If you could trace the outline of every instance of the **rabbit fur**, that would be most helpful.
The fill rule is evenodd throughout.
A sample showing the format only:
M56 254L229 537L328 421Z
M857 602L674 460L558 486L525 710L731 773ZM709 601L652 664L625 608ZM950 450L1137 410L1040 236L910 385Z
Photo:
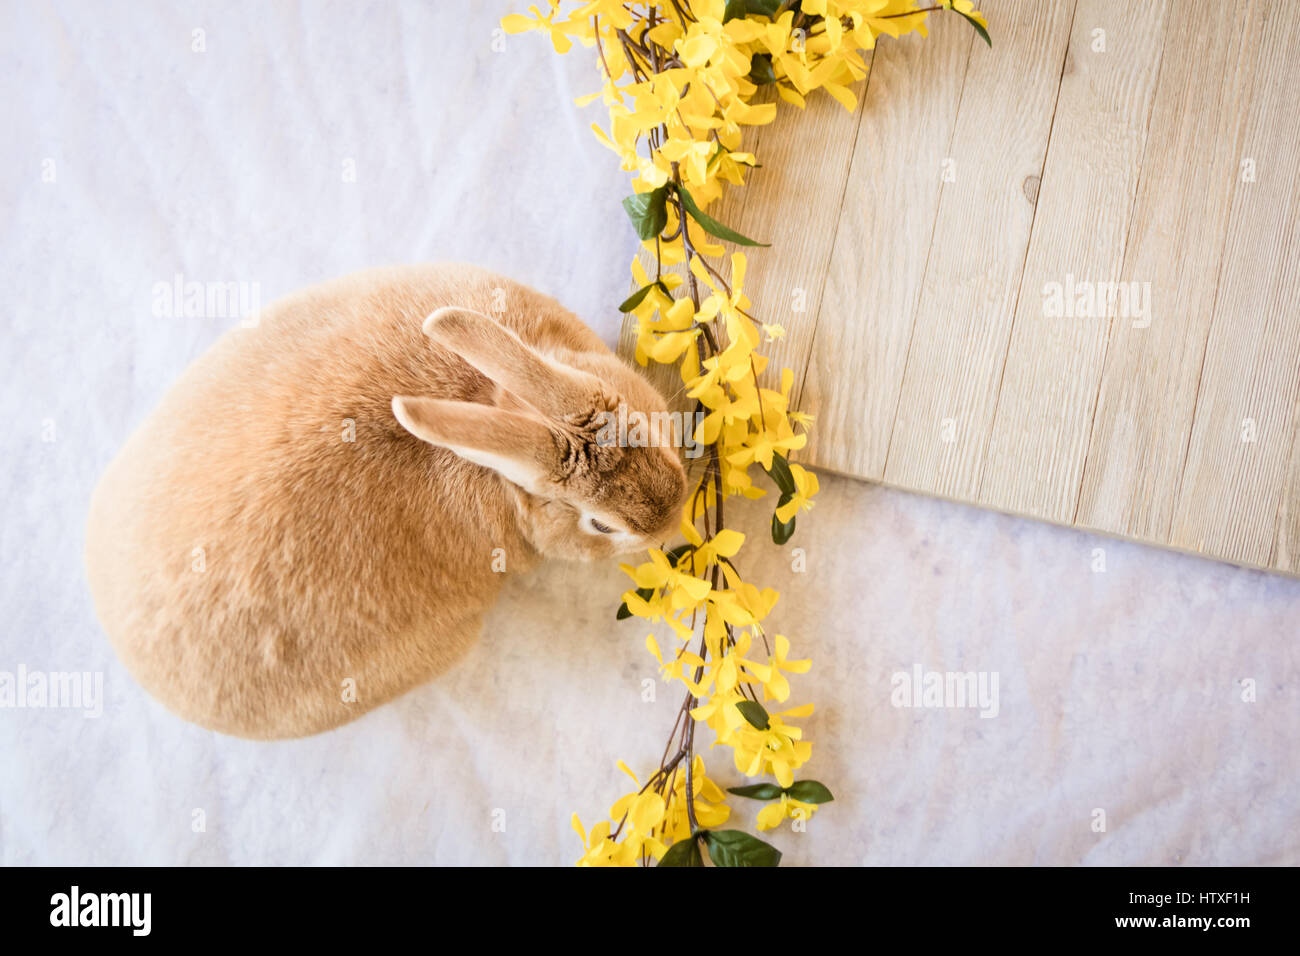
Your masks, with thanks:
M101 623L122 662L143 687L177 715L218 732L258 739L304 736L341 725L446 671L472 645L507 571L526 571L543 555L590 560L661 544L676 529L687 477L668 440L624 448L595 439L600 415L625 406L648 415L667 410L662 396L557 301L491 272L462 264L373 269L299 292L267 307L254 327L233 328L190 367L112 461L92 496L85 547L88 581Z

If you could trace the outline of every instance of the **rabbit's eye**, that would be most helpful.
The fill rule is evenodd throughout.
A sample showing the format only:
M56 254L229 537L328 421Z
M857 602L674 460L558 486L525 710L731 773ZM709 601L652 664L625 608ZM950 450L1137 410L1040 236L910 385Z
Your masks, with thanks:
M607 534L612 533L614 529L593 518L590 521L591 527L596 531L603 534Z

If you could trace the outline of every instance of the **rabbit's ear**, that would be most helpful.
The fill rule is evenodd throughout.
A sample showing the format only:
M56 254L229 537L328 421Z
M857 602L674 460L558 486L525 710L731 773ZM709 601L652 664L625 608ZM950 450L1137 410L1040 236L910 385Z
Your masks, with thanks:
M456 354L483 374L549 417L560 419L575 413L587 413L604 409L605 401L600 380L589 374L549 360L536 352L511 331L487 315L468 309L448 307L436 310L425 321L423 327L426 334Z
M508 480L534 492L542 491L557 460L557 446L551 433L544 423L528 416L482 404L417 397L394 396L392 405L395 417L406 430L424 441L447 448L465 459L496 471Z

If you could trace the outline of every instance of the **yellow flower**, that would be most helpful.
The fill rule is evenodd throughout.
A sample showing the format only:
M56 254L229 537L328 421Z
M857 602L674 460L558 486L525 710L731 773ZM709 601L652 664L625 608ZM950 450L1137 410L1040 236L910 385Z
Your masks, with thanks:
M754 627L760 629L759 622L768 615L779 598L779 593L771 588L760 589L755 585L742 581L731 565L724 563L721 567L730 588L726 590L712 591L707 598L724 622L735 627Z
M634 568L625 564L619 567L633 579L639 589L662 590L668 596L670 607L675 610L693 609L706 599L711 591L709 583L686 571L677 569L661 549L652 549L648 552L651 560ZM633 591L624 595L630 609L634 609L629 595L644 604Z
M577 866L609 866L618 865L613 858L617 849L615 844L609 839L610 825L608 821L602 821L594 825L589 838L578 815L574 813L571 818L571 825L582 841L584 850L583 856L577 861Z
M697 753L692 763L693 808L699 826L706 829L718 827L729 819L731 810L725 803L725 795L719 787L706 776L703 758ZM680 768L676 775L667 818L662 829L662 842L669 847L691 833L686 806L686 774Z
M533 16L517 15L508 15L502 19L502 28L508 33L518 33L534 30L541 30L549 34L555 51L561 54L568 52L572 45L566 33L567 22L555 23L554 18L557 12L554 8L547 14L541 14L536 6L529 6L529 13Z
M744 446L727 455L727 460L736 466L755 462L766 468L771 469L773 455L778 452L788 457L789 452L801 449L807 444L807 435L803 433L795 433L786 419L782 418L776 428L770 428L754 433Z
M666 805L663 797L651 791L636 793L630 793L621 798L610 808L610 819L616 821L624 821L630 836L635 835L647 836L664 818L666 811Z
M677 568L662 550L652 549L645 563L621 566L636 585L623 599L634 616L666 622L681 643L663 652L652 634L645 641L665 680L681 681L695 701L689 715L716 731L717 745L731 746L736 767L749 776L771 773L786 787L812 751L800 728L783 720L812 713L812 704L769 715L767 728L754 727L739 708L761 684L765 700L786 701L791 691L785 674L806 672L811 662L789 659L790 643L778 633L768 662L748 657L779 594L742 580L731 560L745 543L744 534L709 524L703 508L717 495L764 496L748 473L754 463L770 471L775 456L804 448L813 415L789 409L794 372L782 369L780 390L759 387L769 359L756 349L784 338L783 326L753 319L745 292L746 256L731 254L729 282L717 270L726 248L690 214L683 223L677 199L687 190L701 211L720 198L728 185L741 185L757 158L743 150L746 127L772 122L778 104L758 95L765 80L782 101L804 108L806 96L820 88L851 111L858 104L852 86L867 75L866 52L880 35L925 34L927 11L914 0L802 0L797 11L775 7L775 17L744 8L727 22L728 0L657 0L643 7L618 0L552 0L501 20L506 32L542 31L561 54L575 45L597 46L605 78L600 90L577 99L582 106L600 98L609 112L606 126L591 124L596 138L618 156L638 195L661 189L669 202L655 213L664 226L641 247L658 262L653 283L639 260L631 264L640 299L630 309L637 325L635 356L639 363L677 364L686 395L707 411L693 438L714 448L704 487L684 505L681 531L691 549ZM576 814L571 823L584 844L580 865L630 865L662 856L668 846L689 834L683 767L671 778L659 775L613 804L610 821L598 822L588 834ZM693 811L702 827L718 826L731 813L697 754L691 762ZM796 489L775 510L781 524L812 506L818 478L797 464L788 465ZM758 829L770 829L789 817L810 816L817 807L786 796L759 812ZM940 0L941 6L984 28L986 21L969 0ZM704 651L688 651L702 609ZM688 264L686 280L670 267ZM727 587L713 589L719 570Z
M719 560L732 557L739 551L745 539L745 534L729 529L723 529L715 534L706 542L684 513L680 529L687 542L694 546L691 556L690 568L694 571L702 571Z
M738 728L731 741L736 769L750 778L771 773L782 787L791 787L794 781L793 772L805 763L811 755L812 743L802 740L802 729L785 724L779 715L769 715L769 727L765 730L760 730L747 723Z
M768 803L757 815L756 827L760 830L769 830L779 826L786 818L809 820L817 809L818 805L798 800L782 792L779 801Z
M664 681L681 680L695 692L695 685L689 674L699 667L704 665L703 659L685 649L678 649L677 653L670 659L665 659L660 650L658 644L653 635L647 635L646 642L647 648L659 663L661 675Z
M806 470L797 464L790 463L789 467L796 486L796 490L787 503L778 507L775 512L777 520L783 523L787 523L800 511L811 510L814 504L810 499L819 491L819 484L816 475Z
M749 669L763 685L766 694L779 702L784 702L789 696L790 691L788 682L782 673L805 673L811 668L811 661L807 659L790 661L787 657L791 644L785 636L778 634L775 637L775 651L770 665L751 665Z

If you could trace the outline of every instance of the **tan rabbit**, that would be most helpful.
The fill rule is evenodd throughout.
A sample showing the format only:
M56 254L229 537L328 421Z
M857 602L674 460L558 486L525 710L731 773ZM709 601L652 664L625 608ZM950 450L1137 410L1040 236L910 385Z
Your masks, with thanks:
M192 365L112 462L92 497L86 551L89 583L101 622L122 661L144 687L178 715L217 731L253 738L301 737L340 725L445 671L471 645L504 577L493 569L526 570L542 555L590 559L662 544L675 530L687 481L676 450L666 441L626 448L598 436L603 418L620 407L648 414L665 410L663 397L555 300L474 266L442 265L371 270L298 293L268 307L255 327L233 329Z

